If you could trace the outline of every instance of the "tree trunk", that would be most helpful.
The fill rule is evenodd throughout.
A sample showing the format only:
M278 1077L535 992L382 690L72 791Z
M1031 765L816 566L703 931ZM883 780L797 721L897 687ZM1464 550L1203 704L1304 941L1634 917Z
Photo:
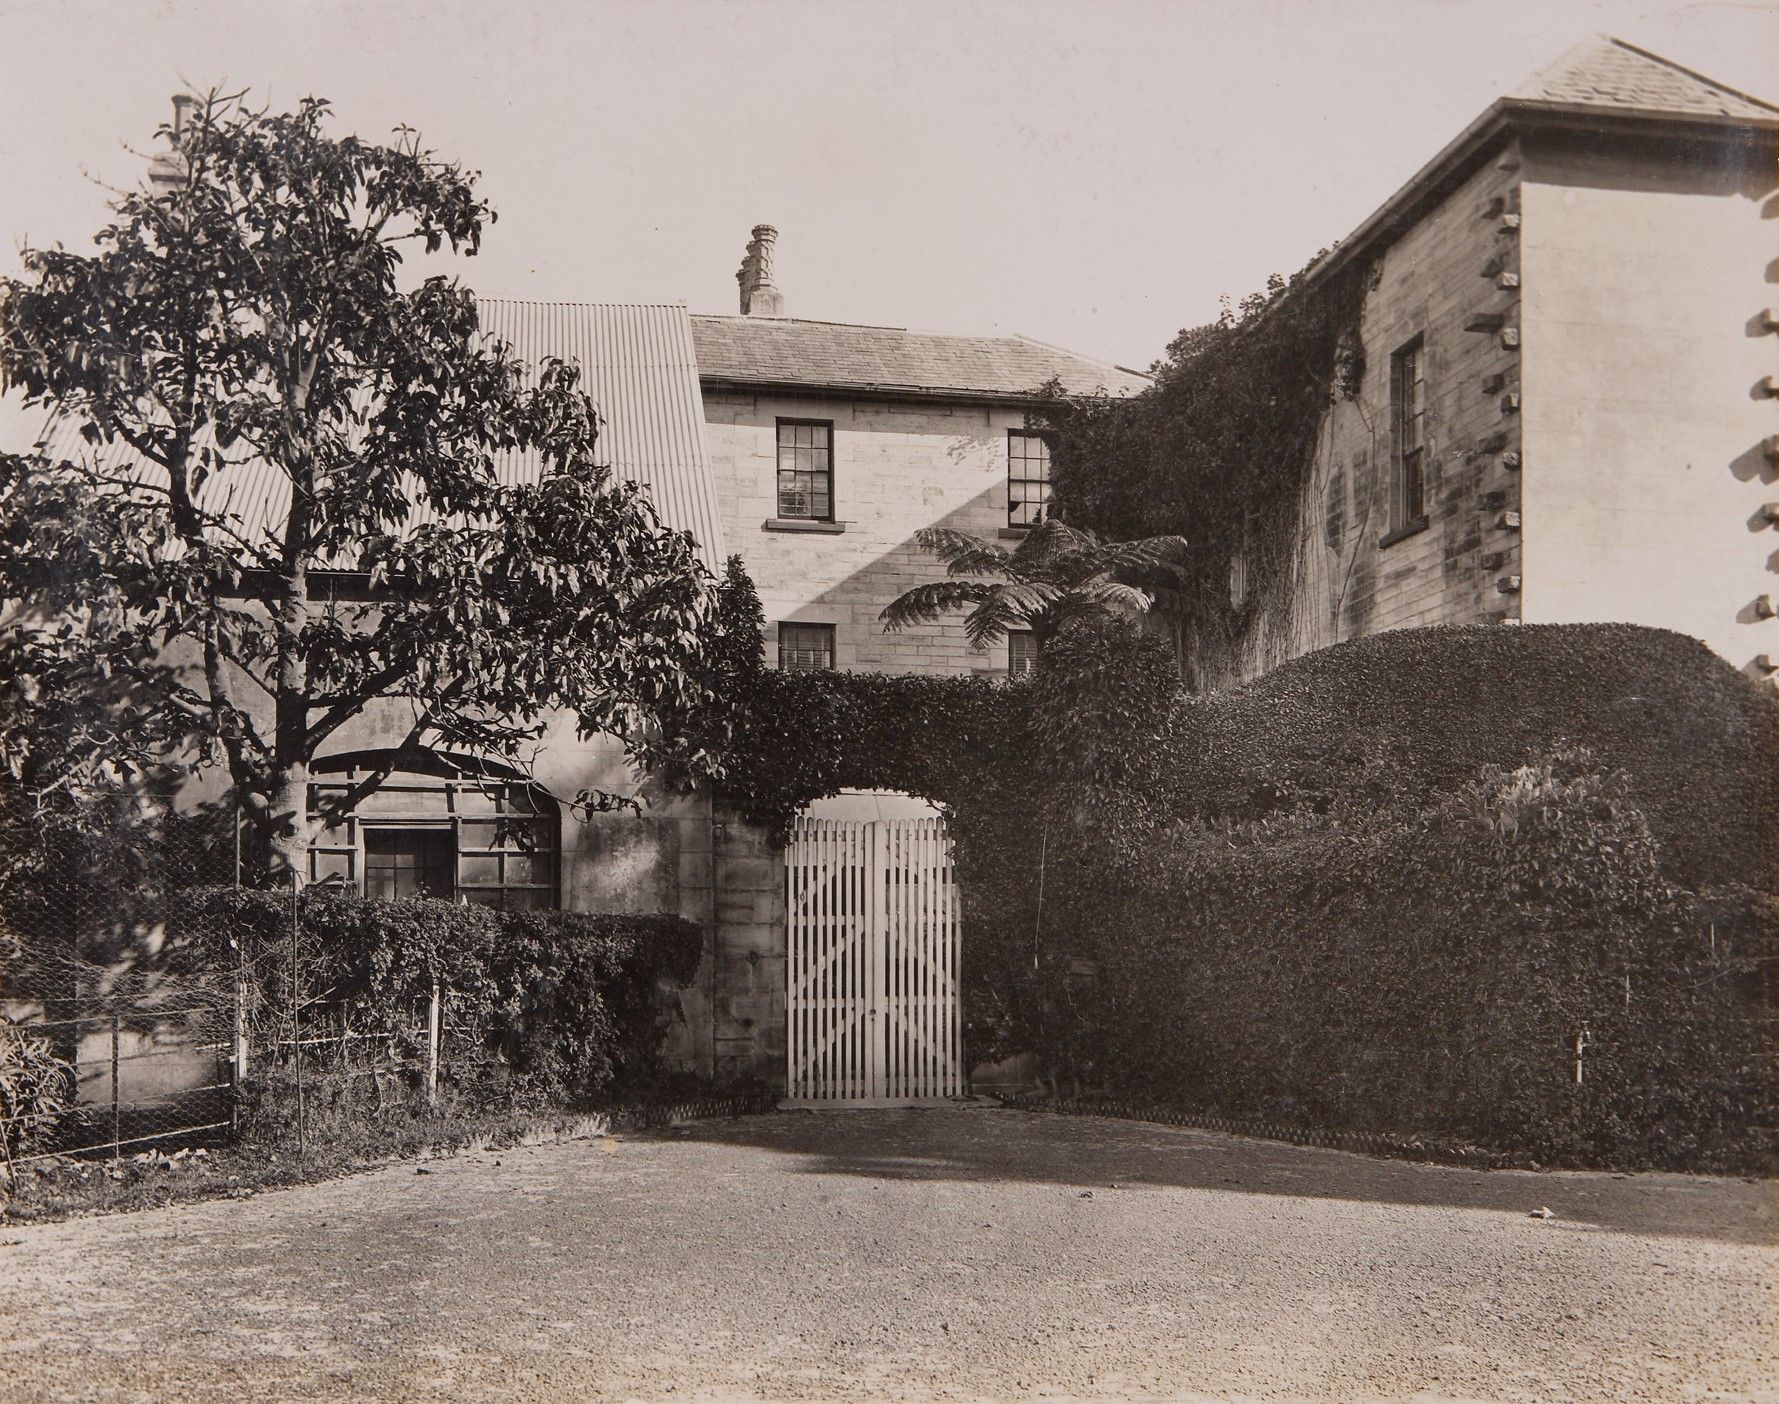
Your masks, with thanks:
M269 844L274 870L277 874L294 873L299 884L307 878L308 854L312 828L308 812L309 767L306 758L281 766L273 778L269 794L270 833Z

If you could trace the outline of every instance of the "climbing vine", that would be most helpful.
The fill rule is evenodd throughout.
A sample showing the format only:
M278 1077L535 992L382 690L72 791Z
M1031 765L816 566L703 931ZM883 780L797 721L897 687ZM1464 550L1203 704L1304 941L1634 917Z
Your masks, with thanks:
M1262 610L1282 608L1286 602L1276 586L1288 566L1324 417L1334 400L1355 398L1366 373L1358 326L1368 282L1366 267L1351 263L1322 272L1320 257L1288 280L1275 275L1264 290L1230 306L1212 323L1181 332L1156 368L1154 385L1128 400L1067 396L1057 386L1040 422L1052 433L1056 516L1120 539L1167 534L1184 535L1191 547L1191 565L1179 608L1201 655L1235 646Z

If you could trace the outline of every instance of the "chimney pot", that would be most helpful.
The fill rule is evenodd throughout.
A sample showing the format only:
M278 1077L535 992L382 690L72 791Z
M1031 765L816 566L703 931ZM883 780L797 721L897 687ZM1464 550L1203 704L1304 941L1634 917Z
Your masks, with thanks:
M150 159L148 177L151 188L163 192L178 188L186 178L187 168L180 150L181 138L191 122L191 115L197 104L197 97L182 93L172 96L173 113L169 148L154 155Z
M774 226L761 224L753 227L745 255L738 273L740 310L743 315L778 317L784 316L784 299L773 280L773 250L779 233Z

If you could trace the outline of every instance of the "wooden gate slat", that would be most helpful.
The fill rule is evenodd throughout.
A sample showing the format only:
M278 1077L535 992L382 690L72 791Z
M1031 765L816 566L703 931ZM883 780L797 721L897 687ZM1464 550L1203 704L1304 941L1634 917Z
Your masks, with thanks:
M912 1101L960 1095L963 1088L958 972L959 941L951 839L941 818L856 821L799 817L794 821L786 855L787 1096L801 1102Z

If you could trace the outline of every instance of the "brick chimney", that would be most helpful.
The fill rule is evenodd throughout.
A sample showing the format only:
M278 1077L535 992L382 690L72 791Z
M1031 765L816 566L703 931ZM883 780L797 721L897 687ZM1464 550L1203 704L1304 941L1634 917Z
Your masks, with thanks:
M740 297L740 310L743 315L782 317L784 313L784 298L773 282L772 257L778 231L772 226L763 224L753 227L745 255L737 275Z
M185 164L179 150L180 141L191 119L198 100L190 94L177 94L172 98L173 116L171 127L172 138L169 149L155 155L150 161L148 177L151 186L159 192L179 186L186 175Z

